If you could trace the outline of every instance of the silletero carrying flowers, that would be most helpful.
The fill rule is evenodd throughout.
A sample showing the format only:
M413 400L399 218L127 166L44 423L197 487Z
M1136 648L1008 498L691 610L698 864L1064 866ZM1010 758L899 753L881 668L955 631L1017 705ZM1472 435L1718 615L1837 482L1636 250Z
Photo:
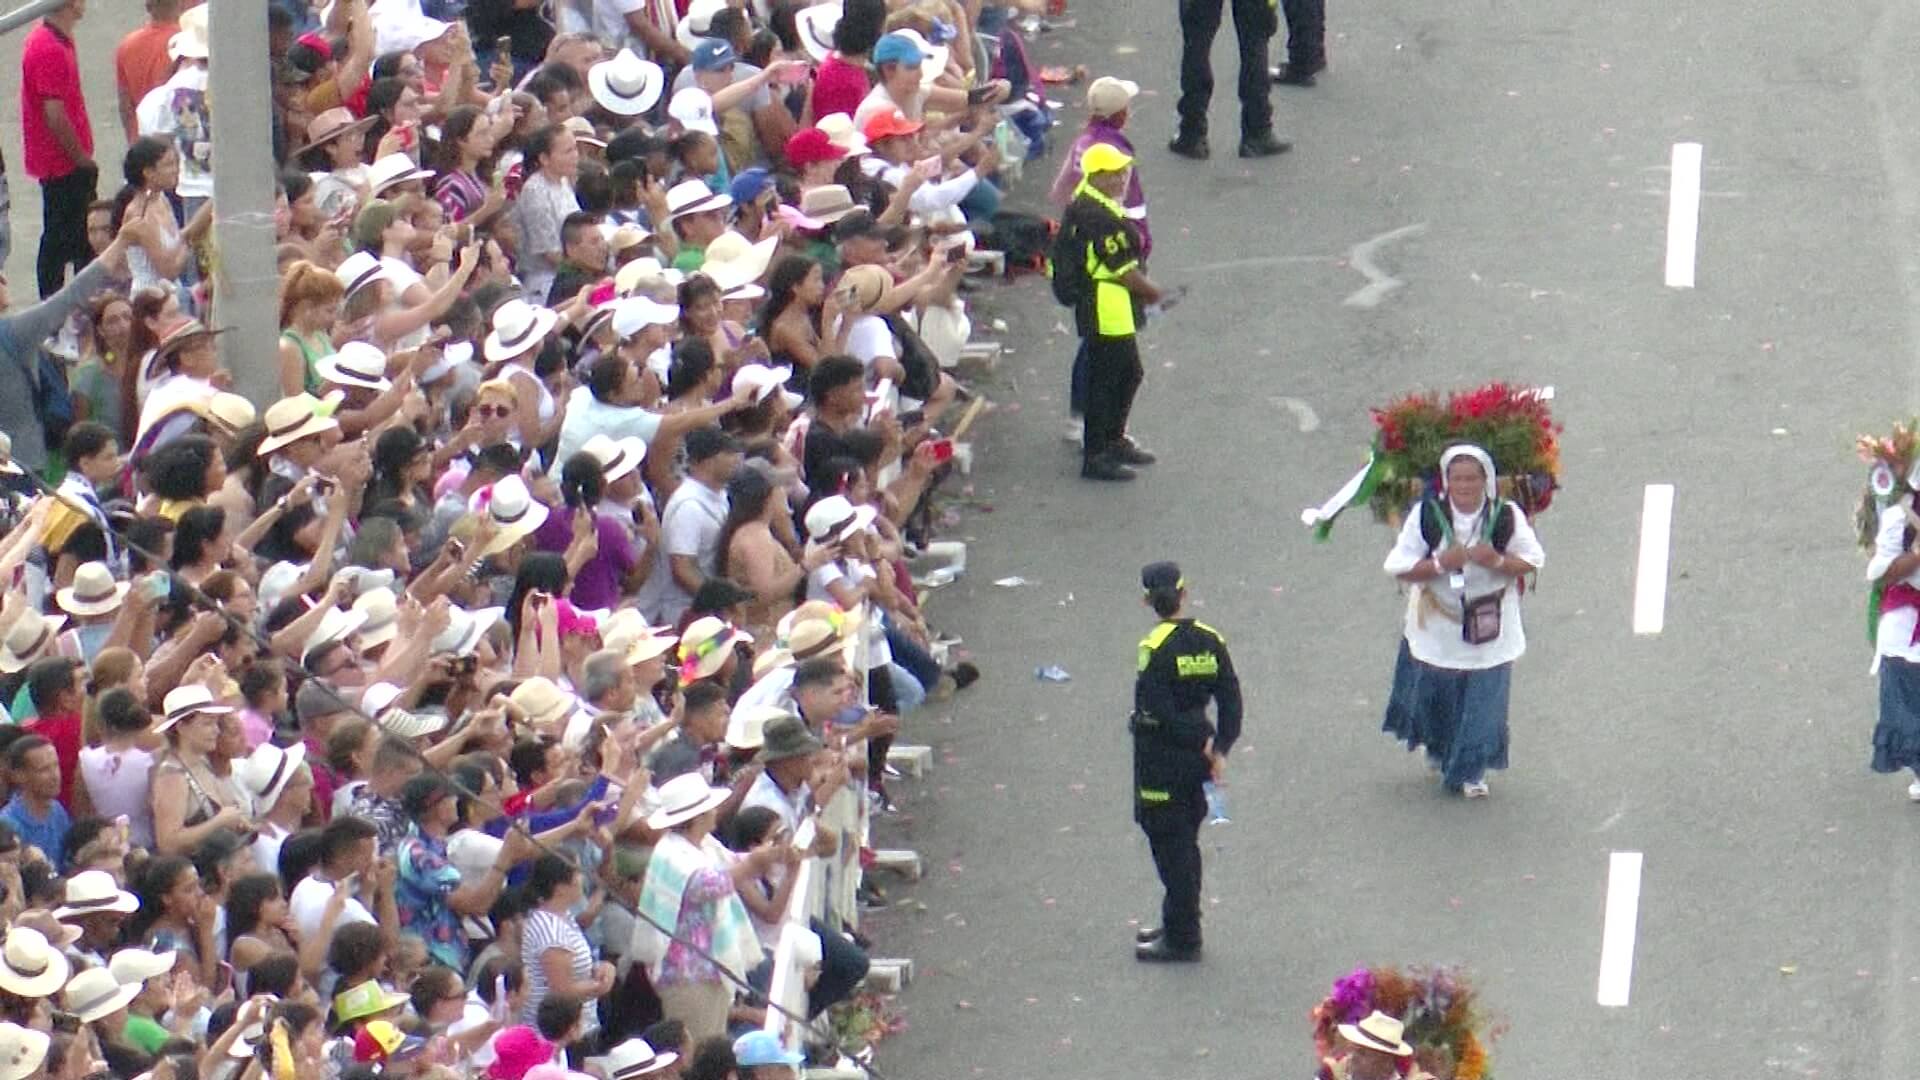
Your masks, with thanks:
M1869 584L1868 633L1874 648L1873 669L1879 678L1879 712L1872 738L1870 768L1879 773L1915 772L1907 792L1910 799L1920 803L1920 512L1920 420L1895 425L1888 436L1860 436L1856 448L1869 467L1867 486L1860 498L1855 519L1859 542L1870 558L1865 575Z
M1551 390L1494 383L1449 395L1413 394L1373 411L1376 433L1368 464L1322 506L1304 511L1303 522L1324 540L1342 509L1365 500L1378 519L1397 528L1396 542L1383 563L1384 571L1409 589L1406 613L1383 730L1425 754L1447 789L1475 799L1488 795L1485 771L1508 766L1508 709L1512 662L1526 651L1519 604L1527 576L1543 567L1545 554L1528 516L1546 510L1558 485L1558 433L1549 408Z
M1381 1080L1393 1076L1409 1080L1492 1080L1489 1049L1503 1031L1483 1013L1475 986L1461 969L1447 966L1402 968L1382 966L1357 968L1335 982L1329 995L1310 1012L1318 1066L1315 1080Z

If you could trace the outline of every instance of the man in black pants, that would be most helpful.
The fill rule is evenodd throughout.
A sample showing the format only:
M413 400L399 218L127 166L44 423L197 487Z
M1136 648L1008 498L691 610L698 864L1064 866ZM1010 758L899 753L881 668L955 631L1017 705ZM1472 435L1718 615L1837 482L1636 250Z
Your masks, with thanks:
M1291 146L1273 134L1267 44L1277 29L1276 0L1230 0L1239 53L1238 93L1241 105L1240 158L1266 157L1286 152ZM1181 95L1178 103L1179 129L1169 148L1174 154L1198 160L1208 158L1208 110L1214 84L1210 60L1211 49L1222 20L1224 0L1179 0L1179 15L1182 32Z
M93 158L93 137L81 83L74 32L86 9L86 0L66 0L27 35L21 53L22 134L26 171L40 183L43 196L43 223L36 268L39 294L44 300L61 290L69 268L80 269L93 260L86 234L87 209L95 199L98 174Z
M1182 573L1173 562L1156 562L1143 568L1141 578L1147 604L1162 621L1140 642L1134 702L1129 728L1134 743L1135 817L1146 836L1165 893L1161 927L1141 930L1136 937L1136 959L1147 962L1197 962L1201 954L1200 901L1202 866L1197 832L1208 815L1204 783L1221 776L1227 754L1240 734L1242 707L1240 688L1222 637L1212 628L1182 615L1186 592ZM1207 702L1214 702L1218 727L1207 719Z
M1097 143L1084 150L1080 162L1083 179L1062 218L1062 233L1073 238L1073 256L1084 270L1085 288L1074 305L1076 325L1087 359L1082 478L1103 480L1132 480L1135 475L1130 466L1151 464L1156 458L1125 435L1132 402L1143 377L1136 337L1140 306L1160 301L1162 293L1143 272L1139 232L1120 203L1127 189L1133 158L1111 143Z
M1288 30L1288 61L1271 69L1275 83L1311 88L1315 83L1315 75L1326 68L1324 41L1324 0L1282 0L1282 8Z

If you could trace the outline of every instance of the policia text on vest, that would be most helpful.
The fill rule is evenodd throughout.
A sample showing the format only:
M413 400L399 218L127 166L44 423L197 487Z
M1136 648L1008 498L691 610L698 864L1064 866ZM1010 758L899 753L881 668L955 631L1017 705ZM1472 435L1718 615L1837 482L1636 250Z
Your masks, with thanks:
M1135 819L1146 835L1158 875L1165 891L1160 928L1142 934L1138 956L1142 960L1187 960L1197 958L1201 943L1200 921L1201 861L1198 833L1208 814L1204 786L1214 770L1211 754L1224 758L1240 735L1243 708L1240 689L1226 645L1219 631L1173 612L1140 641L1133 709L1129 724L1134 754ZM1169 563L1156 563L1142 572L1153 598L1153 579L1168 574L1178 583L1178 571ZM1215 705L1216 720L1208 720L1207 703Z

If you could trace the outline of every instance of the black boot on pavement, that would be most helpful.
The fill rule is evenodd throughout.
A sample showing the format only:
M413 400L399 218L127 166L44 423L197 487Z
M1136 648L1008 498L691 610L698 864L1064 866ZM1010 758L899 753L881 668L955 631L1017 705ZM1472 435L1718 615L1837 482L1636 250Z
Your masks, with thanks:
M1110 454L1084 460L1080 476L1084 479L1107 481L1130 481L1136 478L1137 474Z
M1169 144L1169 150L1176 155L1194 160L1207 160L1210 155L1210 148L1205 134L1194 134L1181 132Z
M1316 86L1315 68L1285 63L1270 68L1271 79L1276 84L1307 88Z
M1129 436L1124 436L1110 448L1109 455L1113 460L1128 466L1145 466L1154 464L1157 460L1157 456L1137 443Z
M1288 152L1293 146L1290 142L1278 139L1271 130L1244 136L1239 144L1238 153L1241 158L1260 158L1274 156Z
M1157 927L1137 929L1135 937L1136 945L1143 946L1152 944L1160 940L1164 935L1164 931Z

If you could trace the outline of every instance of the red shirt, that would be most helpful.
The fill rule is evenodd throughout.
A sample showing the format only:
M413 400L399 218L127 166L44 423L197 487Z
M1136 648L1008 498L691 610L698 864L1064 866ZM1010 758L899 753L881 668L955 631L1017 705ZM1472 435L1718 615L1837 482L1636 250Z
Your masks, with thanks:
M82 743L82 718L77 712L63 715L37 717L23 726L24 731L46 738L55 749L62 776L59 800L71 813L74 809L72 798L78 775L78 756Z
M87 157L93 155L93 135L87 114L74 41L44 19L28 34L21 54L21 116L26 169L30 177L42 180L58 179L74 172L78 164L70 160L45 119L43 103L52 99L63 102L70 122Z
M853 114L872 87L865 67L847 62L836 52L821 63L815 76L813 91L813 113L816 124L821 118L839 113Z
M180 30L176 23L148 24L131 31L122 39L115 52L116 85L124 100L136 107L148 92L165 82L172 74L174 63L168 54L169 41Z

